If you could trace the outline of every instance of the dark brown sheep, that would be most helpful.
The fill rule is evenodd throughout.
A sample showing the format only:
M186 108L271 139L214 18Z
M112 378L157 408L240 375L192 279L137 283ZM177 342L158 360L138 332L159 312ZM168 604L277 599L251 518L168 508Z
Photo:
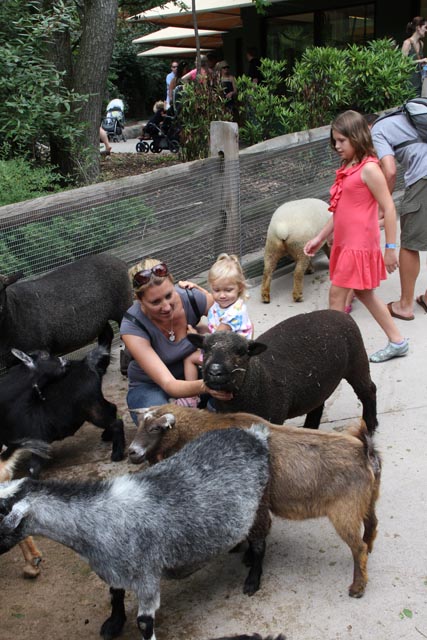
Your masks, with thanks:
M233 393L231 401L216 401L216 409L221 412L247 411L277 424L283 423L286 419L307 414L304 426L310 428L318 428L326 400L344 378L352 386L363 406L363 418L370 434L377 427L376 404L376 388L370 376L369 363L359 328L349 315L339 311L323 310L294 316L279 323L263 334L255 342L232 332L218 332L205 336L191 333L188 338L194 346L203 349L203 378L207 386L214 390L225 390Z
M139 463L145 460L153 463L176 452L192 439L209 430L233 427L249 428L252 424L261 422L269 427L270 435L271 479L269 498L270 508L275 515L292 520L299 520L327 516L338 533L351 549L354 562L353 581L349 589L349 596L359 597L363 595L367 581L367 555L372 549L377 527L375 504L379 493L380 475L380 459L363 422L359 428L340 434L298 428L286 425L272 425L256 416L244 413L220 414L168 404L139 411L139 426L135 437L129 448L129 457L132 462ZM363 538L361 534L362 524L364 529Z

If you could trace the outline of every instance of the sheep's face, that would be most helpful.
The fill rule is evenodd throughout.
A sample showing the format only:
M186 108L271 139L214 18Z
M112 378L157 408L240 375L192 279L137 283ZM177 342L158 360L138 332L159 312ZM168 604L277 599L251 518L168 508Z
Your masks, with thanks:
M164 457L164 446L166 437L169 436L168 441L168 448L173 445L169 440L175 440L176 429L174 429L175 423L175 416L171 413L165 412L160 408L153 408L147 409L131 410L138 414L138 427L137 432L128 450L129 459L132 463L137 464L147 461L151 464L154 464Z
M219 331L204 337L193 335L188 336L191 342L203 349L203 380L210 389L237 392L242 387L251 357L263 352L267 347L260 343L245 338L236 333L223 331Z

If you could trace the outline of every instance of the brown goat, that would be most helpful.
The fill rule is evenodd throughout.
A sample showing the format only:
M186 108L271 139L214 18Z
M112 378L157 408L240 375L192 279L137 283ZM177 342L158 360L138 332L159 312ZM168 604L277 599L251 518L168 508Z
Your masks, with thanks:
M208 430L235 427L248 428L255 423L265 423L270 431L271 477L269 501L271 510L276 516L293 520L299 520L327 516L340 536L348 545L352 552L354 563L353 581L349 589L349 596L359 597L363 595L367 581L367 555L372 549L377 527L375 504L379 494L381 464L363 420L359 428L341 434L322 432L310 429L302 429L286 425L274 425L253 415L244 413L221 414L169 404L139 411L139 426L135 437L129 448L129 459L136 464L148 460L151 464L176 452L188 442ZM361 534L362 524L364 528L363 539Z
M25 562L23 573L26 578L36 578L40 573L40 569L39 565L42 559L42 555L35 545L32 537L31 536L19 543L21 551L23 554ZM22 449L18 449L7 459L3 461L0 461L0 483L8 481L12 479L14 471L19 461L26 452Z

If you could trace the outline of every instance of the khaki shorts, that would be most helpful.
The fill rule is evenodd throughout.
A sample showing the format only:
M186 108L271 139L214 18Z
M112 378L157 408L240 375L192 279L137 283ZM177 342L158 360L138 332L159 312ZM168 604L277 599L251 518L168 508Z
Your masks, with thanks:
M400 244L402 248L415 251L427 251L427 176L422 178L406 189L403 198L401 205L400 218L400 225L401 229Z

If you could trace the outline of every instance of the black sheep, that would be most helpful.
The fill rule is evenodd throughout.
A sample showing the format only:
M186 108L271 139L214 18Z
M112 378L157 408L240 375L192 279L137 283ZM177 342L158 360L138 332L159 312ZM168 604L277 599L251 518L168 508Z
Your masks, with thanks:
M363 406L363 417L370 434L377 427L376 404L376 387L370 376L369 363L359 328L349 315L339 311L323 310L294 316L279 323L260 336L258 341L249 340L235 333L222 331L205 336L190 334L188 338L194 346L204 349L203 378L207 386L215 390L230 390L234 397L229 401L215 401L219 412L231 412L242 411L255 414L277 424L283 423L286 419L307 414L304 426L310 428L318 428L326 399L332 394L342 379L346 379L355 391Z
M132 292L126 263L112 255L99 254L87 256L73 263L66 265L34 279L16 282L23 274L15 274L8 277L0 274L0 355L7 365L14 364L9 355L11 348L17 348L25 352L37 350L46 350L53 354L64 354L85 346L97 338L109 320L121 322L123 314L132 303Z

